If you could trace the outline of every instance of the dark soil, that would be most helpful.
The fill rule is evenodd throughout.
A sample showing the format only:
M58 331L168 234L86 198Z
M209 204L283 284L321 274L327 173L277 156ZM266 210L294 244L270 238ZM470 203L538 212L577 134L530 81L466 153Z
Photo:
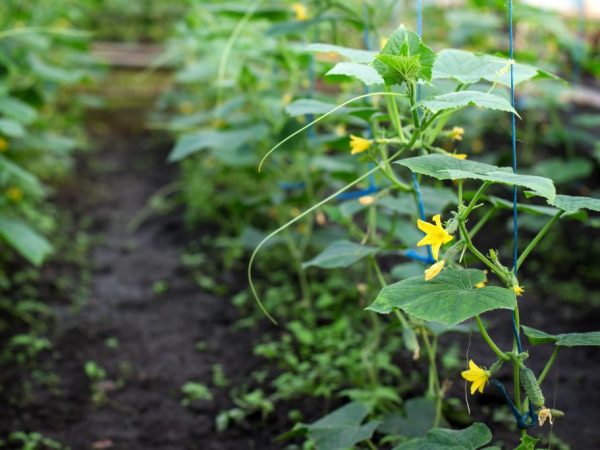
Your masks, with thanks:
M225 388L220 390L212 385L212 366L219 362L233 387L245 381L245 376L261 364L252 355L252 344L260 331L235 332L232 328L237 315L229 299L203 293L179 261L187 240L179 213L152 217L134 232L127 227L155 192L173 179L174 169L165 163L169 143L161 144L156 135L146 132L139 126L143 111L122 109L90 118L94 140L102 146L80 163L75 187L60 194L60 202L72 211L91 219L93 232L100 240L91 253L91 292L89 300L78 310L69 305L53 305L58 316L53 337L53 358L44 364L61 378L57 389L38 390L30 403L0 409L0 437L16 430L36 431L55 439L75 450L95 448L130 450L154 449L171 450L193 449L218 450L279 448L271 440L286 429L282 416L272 415L268 424L256 419L254 423L234 427L222 433L215 431L215 418L220 411L233 406ZM100 384L109 399L101 405L91 403L90 381L83 370L88 360L107 370L106 380ZM189 407L182 406L181 386L188 381L201 382L209 387L215 398L210 401L197 401ZM155 293L152 286L157 281L165 281L166 293ZM199 341L205 342L206 350L200 352L194 346ZM117 347L107 345L107 340L118 343Z

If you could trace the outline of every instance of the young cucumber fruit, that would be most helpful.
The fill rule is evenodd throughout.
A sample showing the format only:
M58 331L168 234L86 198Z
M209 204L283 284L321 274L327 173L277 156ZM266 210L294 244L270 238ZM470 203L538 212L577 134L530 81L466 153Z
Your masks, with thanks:
M521 367L520 371L520 375L521 385L531 402L534 406L540 408L544 406L545 401L543 393L532 370L525 367Z

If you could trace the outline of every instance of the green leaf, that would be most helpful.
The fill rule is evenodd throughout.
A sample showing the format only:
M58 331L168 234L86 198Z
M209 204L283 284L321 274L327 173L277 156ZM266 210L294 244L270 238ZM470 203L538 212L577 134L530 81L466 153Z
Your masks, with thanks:
M553 202L556 195L554 185L550 179L531 175L514 174L510 168L503 168L479 162L458 159L450 156L435 154L403 159L396 163L409 168L412 172L427 175L440 180L476 179L493 183L498 183L521 186L530 189L540 196Z
M507 99L495 94L476 91L458 91L439 95L421 100L418 105L433 113L447 110L460 109L469 106L474 106L487 109L504 111L518 114Z
M382 77L387 85L400 84L406 81L415 82L420 79L427 81L431 80L433 64L436 57L435 53L430 48L423 44L421 38L415 33L407 29L402 24L390 37L384 47L378 55L373 64L377 71Z
M530 327L522 326L523 331L532 345L537 345L547 343L553 343L557 346L569 347L588 346L600 346L600 332L568 333L553 335L547 333Z
M35 55L31 54L29 57L29 64L30 62L32 72L36 75L45 80L62 84L73 84L82 80L84 76L83 70L69 69L57 66L47 63Z
M307 46L308 51L323 53L334 53L344 57L355 63L370 63L375 59L377 52L370 51L339 46L330 44L318 43L314 43Z
M0 113L4 114L5 116L15 120L26 125L31 124L37 117L37 111L26 103L15 98L9 97L0 98Z
M52 246L47 240L36 231L31 228L28 224L18 219L0 215L0 235L9 245L30 262L38 267L52 251Z
M557 338L554 336L542 331L522 325L521 327L523 331L531 345L538 345L540 344L556 342Z
M368 408L360 403L353 402L342 407L312 424L307 426L308 434L311 439L315 441L317 450L346 450L358 443L371 438L380 422L374 421L369 422L366 424L360 425L368 413Z
M532 174L545 177L550 178L557 184L568 183L579 179L588 177L593 171L593 163L587 159L581 158L571 158L567 159L557 158L551 158L546 160L536 163L531 172Z
M553 202L549 202L554 206L565 211L567 213L572 213L582 209L592 210L593 211L600 212L600 199L593 198L589 197L578 196L560 195L556 195Z
M168 157L168 161L173 162L179 161L201 150L211 149L216 150L238 148L245 144L263 139L268 133L268 128L263 124L259 124L243 128L221 131L208 130L196 133L188 134L183 134L177 141L175 146Z
M293 117L302 116L308 114L314 114L319 115L324 114L334 109L337 105L333 103L329 103L314 99L305 98L296 100L285 107L285 109L287 114ZM333 114L344 114L361 113L367 111L374 111L373 107L341 107Z
M25 135L25 130L22 125L18 122L14 120L10 119L0 119L0 134L11 137L21 137Z
M523 435L521 437L519 446L514 449L517 450L535 450L536 446L539 441L539 439L533 437L528 435Z
M520 203L517 204L517 211L533 215L540 216L540 215L545 216L551 217L555 215L559 212L559 209L547 206L532 205ZM508 210L513 210L513 202L498 197L492 196L488 196L487 198L490 203L495 207L499 209Z
M454 49L445 49L439 52L433 68L433 79L452 79L464 84L472 84L484 80L510 87L510 71L507 59L489 55L478 54L467 51ZM543 78L559 78L547 72L527 64L517 63L513 65L514 83L518 84L532 79Z
M395 308L399 308L407 313L424 320L439 322L446 325L454 325L487 311L498 309L513 309L516 304L516 296L512 290L495 286L487 286L479 289L474 286L485 280L487 275L482 271L473 269L460 270L448 269L430 281L425 281L423 276L410 278L390 285L382 289L373 303L365 309L385 314L389 313Z
M436 428L430 430L425 438L411 440L394 448L394 450L476 450L481 448L492 440L492 435L488 427L481 423L475 423L467 428L460 430L455 430Z
M370 255L373 255L379 250L375 247L367 246L358 244L345 240L339 240L332 243L322 252L310 261L303 263L304 268L314 266L327 269L348 267L361 259Z
M42 195L44 191L40 182L34 174L24 169L20 166L2 155L0 155L0 166L3 176L10 176L11 182L15 182L27 190L36 195Z
M328 71L326 75L339 75L352 77L357 79L366 85L384 84L384 80L375 69L368 65L359 63L349 62L339 62L332 69Z
M435 400L423 397L407 399L404 408L405 414L401 415L396 413L391 413L385 416L377 431L387 435L397 435L411 438L424 436L430 429L435 417Z

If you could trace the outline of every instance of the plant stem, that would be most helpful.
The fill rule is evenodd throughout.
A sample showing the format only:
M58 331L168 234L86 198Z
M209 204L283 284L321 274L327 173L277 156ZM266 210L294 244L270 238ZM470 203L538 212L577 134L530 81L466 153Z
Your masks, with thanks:
M505 274L497 267L476 248L473 244L465 227L463 220L459 220L459 229L467 247L471 252L474 255L481 261L495 274L502 280L505 285L508 285L508 280Z
M407 142L405 137L402 128L398 109L397 104L394 98L389 95L386 100L390 115L392 123L394 127L397 134L402 142ZM391 93L391 88L387 87L386 90Z
M532 251L546 234L555 222L564 214L565 210L560 210L550 219L532 240L527 246L525 250L521 254L518 259L517 262L516 270L518 270L531 251Z
M478 314L475 317L480 333L488 345L497 356L501 359L508 362L511 358L496 345L489 335Z
M476 205L478 200L485 190L486 190L490 183L488 182L484 182L479 188L474 195L466 209L465 209L461 215L461 220L466 220L469 215L473 209Z
M549 359L538 378L537 382L540 386L545 379L557 357L560 348L559 346L555 346L554 350Z

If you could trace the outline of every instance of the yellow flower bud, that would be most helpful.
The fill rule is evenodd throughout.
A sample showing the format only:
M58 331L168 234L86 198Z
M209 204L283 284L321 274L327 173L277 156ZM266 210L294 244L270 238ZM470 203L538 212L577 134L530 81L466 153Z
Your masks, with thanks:
M427 269L424 272L425 276L425 280L428 281L436 277L443 269L445 265L445 260L441 260L441 261L435 263Z
M350 141L351 153L352 155L361 153L369 149L371 145L371 141L354 135L350 135Z

